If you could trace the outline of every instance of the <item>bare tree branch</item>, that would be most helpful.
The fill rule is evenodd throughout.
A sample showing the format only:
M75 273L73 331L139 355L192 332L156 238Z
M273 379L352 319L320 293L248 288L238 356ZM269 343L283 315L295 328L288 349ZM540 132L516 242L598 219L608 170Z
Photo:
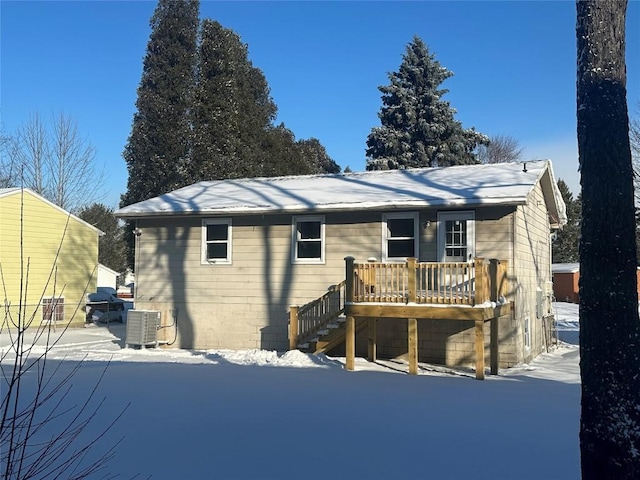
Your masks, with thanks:
M477 146L477 155L480 162L486 164L513 162L519 160L523 153L524 149L516 138L508 135L498 135L490 137L489 144Z
M97 187L102 174L95 163L96 151L90 142L79 133L77 122L68 114L62 112L52 116L49 123L45 122L38 112L32 114L24 125L17 129L14 135L3 135L1 145L3 158L0 173L1 187L27 187L67 211L75 212L85 205L96 201L101 196Z

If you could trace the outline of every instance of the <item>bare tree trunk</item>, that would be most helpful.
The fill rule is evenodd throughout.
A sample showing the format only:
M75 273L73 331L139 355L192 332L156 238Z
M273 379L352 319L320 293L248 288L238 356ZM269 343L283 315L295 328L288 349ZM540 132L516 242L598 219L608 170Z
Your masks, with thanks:
M69 115L62 113L53 116L50 124L45 123L39 113L33 113L25 125L18 129L13 138L3 137L2 153L9 158L2 161L0 176L3 186L24 187L29 188L64 209L75 212L85 205L97 200L102 174L95 166L95 149L86 139L82 138L78 130L76 121Z
M46 126L38 112L31 115L27 124L19 129L16 136L16 145L11 151L16 157L16 162L20 167L22 177L25 185L40 195L47 197L49 189L47 183L50 156L49 141Z
M580 342L582 393L580 437L582 479L638 479L640 474L640 326L636 285L636 258L633 175L630 149L626 98L625 35L626 0L590 0L577 2L577 100L578 142L581 172L583 215L580 248Z
M77 211L91 194L99 180L94 167L95 148L79 135L76 123L70 115L60 113L53 121L52 165L55 173L51 176L52 182L52 194L55 199L54 203L66 210Z

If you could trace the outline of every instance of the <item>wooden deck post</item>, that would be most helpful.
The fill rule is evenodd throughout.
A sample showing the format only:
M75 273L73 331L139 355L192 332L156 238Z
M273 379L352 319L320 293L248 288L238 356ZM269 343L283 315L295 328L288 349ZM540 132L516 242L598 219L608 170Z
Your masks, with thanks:
M354 257L348 256L344 258L345 262L345 303L349 302L351 304L354 300L354 264L355 260Z
M408 280L408 295L407 302L414 303L416 302L416 293L417 289L416 280L416 258L412 257L407 258Z
M499 361L499 347L498 326L499 318L495 317L490 320L490 375L498 375Z
M368 339L368 362L375 362L377 359L377 318L368 318L368 330L369 334Z
M474 305L478 305L483 303L489 299L487 293L487 285L486 270L484 264L484 258L476 258L474 262L475 278L475 298Z
M289 323L289 350L293 350L297 349L298 341L298 306L290 306Z
M353 303L354 297L354 257L349 256L345 258L345 278L346 282L345 287L345 303L346 325L345 341L346 367L346 371L354 371L355 367L355 318L349 314L349 304Z
M352 316L346 316L346 335L345 339L346 359L346 371L355 371L355 318Z
M480 380L484 380L484 370L485 366L484 349L484 322L481 320L475 320L475 342L476 364L476 379Z
M418 339L417 318L408 318L408 352L409 370L409 374L413 375L417 375L418 371Z
M505 297L509 294L508 287L509 289L508 266L508 261L503 259L499 261L498 266L497 272L498 292L498 297Z

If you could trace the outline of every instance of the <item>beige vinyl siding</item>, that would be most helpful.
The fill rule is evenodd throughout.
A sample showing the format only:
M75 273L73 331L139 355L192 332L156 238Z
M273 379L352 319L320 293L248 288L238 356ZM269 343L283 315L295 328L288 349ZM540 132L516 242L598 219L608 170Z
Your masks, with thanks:
M538 183L529 196L527 204L518 208L515 219L515 272L517 276L516 292L515 313L517 332L515 337L516 351L522 352L522 357L517 361L526 362L540 353L543 347L543 340L542 319L537 316L536 307L536 291L539 287L544 294L547 282L551 280L550 235L548 215L541 186ZM530 318L531 332L530 330L531 348L528 352L524 346L524 322L526 318Z
M19 192L0 197L0 261L6 294L4 301L12 306L12 316L17 317L17 307L20 302L20 286L27 285L26 301L28 314L33 314L38 325L42 317L42 311L39 305L40 297L62 296L64 300L65 321L78 325L85 323L85 292L95 292L97 277L98 243L98 231L26 190L23 195Z
M138 221L141 232L137 261L136 308L160 310L167 321L178 310L178 345L188 348L252 348L285 349L287 345L288 310L290 305L307 303L325 293L328 287L344 280L344 257L351 255L362 261L372 256L381 257L381 213L325 214L325 264L292 264L292 215L233 217L232 222L232 261L230 265L201 265L201 217Z
M161 310L165 323L169 323L177 310L178 324L178 345L187 348L256 348L287 349L288 308L293 304L302 305L325 293L328 287L344 280L344 257L353 256L358 261L382 257L382 212L325 213L325 264L292 264L292 215L244 216L232 218L232 264L201 265L201 233L202 217L139 220L138 225L142 232L139 240L136 308ZM509 238L512 226L510 210L494 208L476 214L477 248L488 258L506 258L511 252ZM424 210L419 214L419 256L421 261L435 261L437 256L437 210ZM446 344L455 345L468 333L466 326L457 337L455 332L447 332ZM169 341L173 339L172 329L163 329Z

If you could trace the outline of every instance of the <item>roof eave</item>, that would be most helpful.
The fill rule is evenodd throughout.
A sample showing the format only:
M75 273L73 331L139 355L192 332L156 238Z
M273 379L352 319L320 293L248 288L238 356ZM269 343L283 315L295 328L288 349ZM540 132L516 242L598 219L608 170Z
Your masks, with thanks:
M187 216L239 216L273 214L325 213L359 211L379 211L433 208L464 208L472 206L479 207L502 206L514 206L526 204L526 197L510 197L508 198L446 199L436 201L377 203L351 203L324 205L320 205L312 207L304 206L296 206L280 208L268 207L190 210L143 211L126 212L116 211L115 215L119 218L127 219Z

